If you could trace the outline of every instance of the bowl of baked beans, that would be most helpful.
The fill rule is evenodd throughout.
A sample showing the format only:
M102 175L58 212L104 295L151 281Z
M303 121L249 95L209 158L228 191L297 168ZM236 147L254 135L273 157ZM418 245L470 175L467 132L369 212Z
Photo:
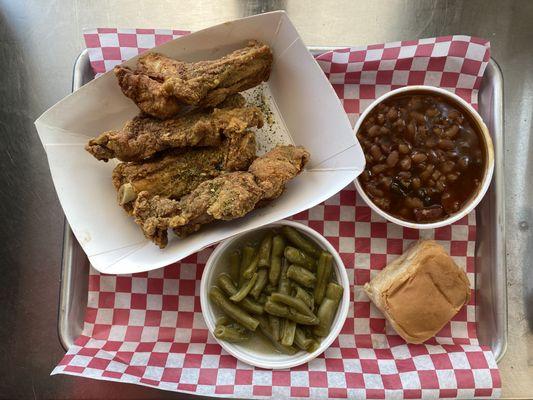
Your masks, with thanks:
M388 220L403 226L419 229L436 228L450 224L462 218L475 208L489 188L494 168L494 151L490 134L481 117L472 106L458 96L444 89L427 86L408 86L386 93L374 101L361 115L354 129L365 154L366 164L364 171L355 181L356 188L366 203L375 211Z

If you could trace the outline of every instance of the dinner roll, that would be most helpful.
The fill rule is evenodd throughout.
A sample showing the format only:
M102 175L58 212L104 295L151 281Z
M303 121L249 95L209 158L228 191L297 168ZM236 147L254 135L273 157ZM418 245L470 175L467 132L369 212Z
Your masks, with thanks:
M441 330L444 325L454 317L464 304L468 303L470 296L470 287L466 274L453 260L446 252L444 248L433 240L423 240L416 243L401 256L389 264L369 282L364 285L364 290L376 306L380 309L399 335L409 343L421 343L432 337Z

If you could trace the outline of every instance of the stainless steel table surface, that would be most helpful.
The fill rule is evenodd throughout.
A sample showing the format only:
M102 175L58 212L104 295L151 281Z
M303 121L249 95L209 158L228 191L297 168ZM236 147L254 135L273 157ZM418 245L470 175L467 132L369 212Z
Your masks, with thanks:
M177 398L190 397L136 386L63 376L49 377L50 371L64 353L57 336L58 299L64 217L54 190L45 155L32 123L43 111L70 92L73 61L84 46L81 32L84 27L119 27L174 28L195 30L231 19L277 9L285 9L308 45L366 44L460 33L480 36L491 40L492 54L503 70L505 93L505 140L506 174L509 334L507 352L500 364L503 382L503 397L533 399L533 168L527 162L533 162L532 123L533 97L533 1L476 0L472 1L437 0L405 1L381 0L349 1L239 1L101 0L10 0L0 0L0 240L0 398Z

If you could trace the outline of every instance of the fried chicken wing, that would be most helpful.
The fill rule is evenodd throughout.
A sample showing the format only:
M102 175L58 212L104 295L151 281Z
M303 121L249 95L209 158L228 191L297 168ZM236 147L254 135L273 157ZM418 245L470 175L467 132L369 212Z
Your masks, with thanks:
M309 154L303 147L287 146L279 146L254 161L247 172L235 172L227 173L202 183L190 193L178 201L158 196L152 196L146 192L139 193L135 202L133 213L136 223L140 225L146 237L152 240L163 249L167 243L167 229L173 229L180 238L200 229L201 225L217 220L229 220L241 217L253 210L261 202L272 200L282 193L286 183L300 173L309 158Z
M172 199L178 199L196 188L200 183L218 176L223 172L242 170L246 170L255 158L255 136L251 131L243 134L224 139L221 146L173 150L164 153L144 162L135 162L121 163L114 169L112 179L118 194L118 202L130 214L133 210L133 202L136 198L138 193L144 191L153 196L158 195Z
M162 121L148 116L138 116L127 122L121 130L107 131L89 141L85 149L96 158L105 161L112 158L117 158L122 161L140 161L151 157L158 152L172 148L178 148L192 146L212 146L219 145L223 137L243 133L247 128L263 126L263 118L260 109L256 107L227 107L210 111L200 111L190 114Z
M133 71L127 67L117 66L114 70L123 93L135 102L142 111L157 118L168 118L180 111L182 106L210 107L215 106L231 95L253 87L264 81L268 80L273 58L269 47L257 41L252 41L245 47L237 50L219 59L192 63L188 63L172 59L156 53L147 53L141 56L138 61L137 69Z

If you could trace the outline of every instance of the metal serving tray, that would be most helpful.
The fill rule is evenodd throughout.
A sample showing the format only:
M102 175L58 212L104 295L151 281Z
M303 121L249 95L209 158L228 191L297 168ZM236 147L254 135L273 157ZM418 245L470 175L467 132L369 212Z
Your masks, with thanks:
M503 80L500 68L492 58L486 70L479 94L479 111L492 134L496 162L492 184L483 200L476 208L477 228L477 239L475 253L476 271L477 313L476 317L478 337L481 344L490 346L498 362L505 352L507 341L507 310L506 277L504 179L503 168L504 163L503 112ZM66 221L65 225L58 325L59 338L64 348L68 349L81 332L87 303L89 262ZM76 90L95 77L91 68L87 50L84 50L74 64L72 90ZM309 47L312 53L319 54L340 47Z

